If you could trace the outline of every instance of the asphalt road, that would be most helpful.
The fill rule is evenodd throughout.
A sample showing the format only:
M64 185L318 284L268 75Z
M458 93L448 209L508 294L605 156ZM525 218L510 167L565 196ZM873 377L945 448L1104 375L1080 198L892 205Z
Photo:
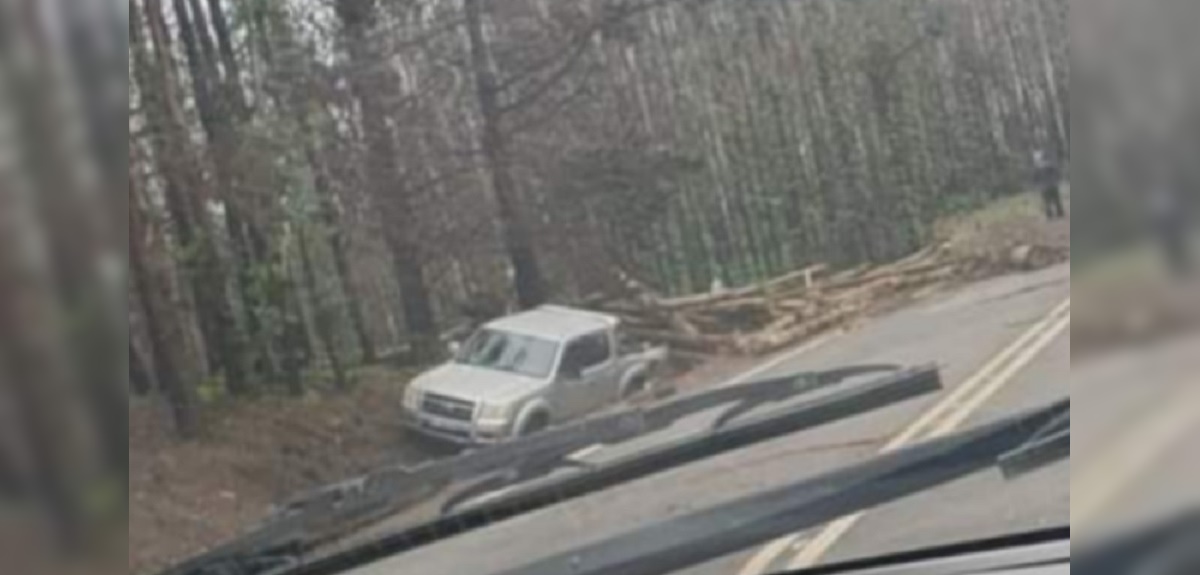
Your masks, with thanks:
M1127 430L1121 426L1170 403L1183 384L1144 385L1144 394L1128 384L1129 373L1138 374L1139 359L1072 372L1070 353L1070 268L1063 266L1041 272L992 280L877 319L818 347L785 354L758 367L757 376L860 365L891 364L907 366L935 362L941 366L947 388L944 392L802 434L773 441L520 518L355 571L353 575L420 573L427 575L488 575L665 520L868 459L878 454L1069 396L1097 406L1101 415L1082 425L1087 436L1079 441L1082 452L1095 455L1100 476L1109 464L1108 439ZM1008 483L996 473L982 473L916 497L807 533L799 533L687 571L688 575L760 575L803 566L1073 523L1071 465L1065 462ZM1158 478L1152 473L1124 478L1117 488L1098 481L1102 504L1091 521L1101 522L1124 494ZM1175 363L1160 361L1164 381L1200 372L1187 366L1195 354L1166 350ZM645 443L664 441L702 429L717 416L705 414L649 439ZM623 446L621 450L597 448L583 457L599 462L640 446ZM1186 486L1174 485L1161 488L1184 493ZM1127 434L1134 446L1144 434ZM1169 435L1160 429L1151 438Z
M1074 368L1073 375L1078 383L1076 397L1080 403L1078 424L1085 431L1071 444L1077 470L1072 476L1072 527L1085 538L1099 536L1171 518L1182 510L1200 508L1200 420L1200 333L1151 348L1127 350Z

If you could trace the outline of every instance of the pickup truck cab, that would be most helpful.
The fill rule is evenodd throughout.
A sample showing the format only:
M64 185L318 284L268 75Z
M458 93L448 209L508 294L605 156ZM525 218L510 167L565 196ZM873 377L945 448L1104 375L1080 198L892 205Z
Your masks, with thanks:
M454 352L455 357L448 363L424 373L410 383L404 395L404 420L407 427L423 435L462 445L490 444L537 433L560 423L580 419L640 393L654 391L656 370L667 357L664 349L622 353L619 331L620 323L617 317L561 307L547 306L494 321L482 327Z

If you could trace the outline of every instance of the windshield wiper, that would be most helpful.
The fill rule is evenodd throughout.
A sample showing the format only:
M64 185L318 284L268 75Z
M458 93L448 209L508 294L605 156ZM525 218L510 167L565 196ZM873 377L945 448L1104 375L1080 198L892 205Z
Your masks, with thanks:
M785 535L818 527L834 520L928 490L996 465L997 460L1065 421L1069 432L1070 399L946 438L936 440L796 484L626 534L619 537L506 572L501 575L657 575L689 568Z
M782 434L791 433L889 405L919 395L939 391L941 383L936 367L930 366L906 370L886 365L870 365L813 373L801 373L703 392L655 407L634 409L588 422L547 435L544 443L537 438L493 448L478 456L465 458L445 470L460 481L482 469L489 473L481 482L462 489L443 504L443 514L452 513L458 506L482 495L547 477L564 468L589 469L588 465L571 459L579 450L596 445L615 445L668 429L684 419L732 404L710 427L714 437L697 436L665 449L639 455L636 459L653 461L657 470L669 469ZM804 404L783 415L775 414L757 427L739 428L736 433L720 434L740 417L766 405L780 403L838 385L852 378L890 371L889 376L818 401ZM628 481L622 475L616 474L617 482Z
M862 414L942 389L936 366L899 370L889 366L867 366L817 373L803 373L699 393L653 407L631 409L415 468L393 468L316 492L296 502L252 535L167 571L164 575L259 575L265 573L338 573L342 567L387 557L491 525L504 520L740 448ZM442 517L320 562L294 566L311 550L367 524L395 514L458 483L485 479L450 498L458 501L499 488L550 476L554 471L572 465L571 455L597 444L614 445L667 429L683 419L731 405L714 428L689 438L513 493L460 512L447 513ZM837 390L783 410L739 423L735 419L755 408L832 388L854 377L888 371L892 373L874 381Z
M1040 429L1023 444L1000 458L998 464L1006 479L1013 479L1031 473L1070 456L1070 415L1069 410L1052 420Z

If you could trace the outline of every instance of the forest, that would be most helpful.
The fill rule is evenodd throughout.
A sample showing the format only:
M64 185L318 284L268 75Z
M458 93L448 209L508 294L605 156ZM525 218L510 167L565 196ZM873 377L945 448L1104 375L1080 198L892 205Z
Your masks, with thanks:
M635 282L661 295L679 296L751 284L821 263L837 269L898 260L926 246L936 221L1027 190L1035 149L1070 164L1070 85L1066 0L213 0L129 0L125 15L91 2L89 10L55 12L56 28L6 4L0 22L7 51L50 54L47 67L15 57L0 67L12 109L3 126L26 136L29 173L0 172L0 278L0 322L0 379L9 378L0 406L27 414L2 424L22 427L0 451L0 479L39 477L63 526L103 501L119 499L128 462L126 422L131 398L167 407L177 440L204 436L206 409L219 403L351 389L356 366L385 361L416 367L438 359L447 333L503 312L551 302L576 303ZM128 81L109 79L122 53L127 56ZM127 135L127 171L121 172L120 142ZM127 134L120 128L117 105L127 106ZM108 476L108 490L83 489ZM55 97L76 88L88 98ZM53 193L26 193L28 183Z
M304 392L315 371L335 387L350 386L350 367L391 356L418 363L437 355L442 333L470 319L553 301L576 302L633 278L663 294L687 294L753 282L819 262L839 267L897 259L922 247L936 218L1024 190L1034 149L1070 158L1066 4L1056 0L842 2L838 1L596 0L332 0L321 2L186 0L131 0L129 141L130 381L132 394L161 394L171 404L180 436L198 433L197 410L207 399Z

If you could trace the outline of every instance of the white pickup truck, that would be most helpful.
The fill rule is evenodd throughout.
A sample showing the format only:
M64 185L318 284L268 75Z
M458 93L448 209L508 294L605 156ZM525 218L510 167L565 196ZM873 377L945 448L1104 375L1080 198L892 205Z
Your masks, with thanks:
M492 444L536 433L558 424L586 417L606 407L647 392L662 396L671 393L657 377L667 357L665 348L627 352L622 349L618 317L555 306L547 306L487 323L454 351L454 360L418 376L406 389L403 408L405 425L420 434L462 445Z

